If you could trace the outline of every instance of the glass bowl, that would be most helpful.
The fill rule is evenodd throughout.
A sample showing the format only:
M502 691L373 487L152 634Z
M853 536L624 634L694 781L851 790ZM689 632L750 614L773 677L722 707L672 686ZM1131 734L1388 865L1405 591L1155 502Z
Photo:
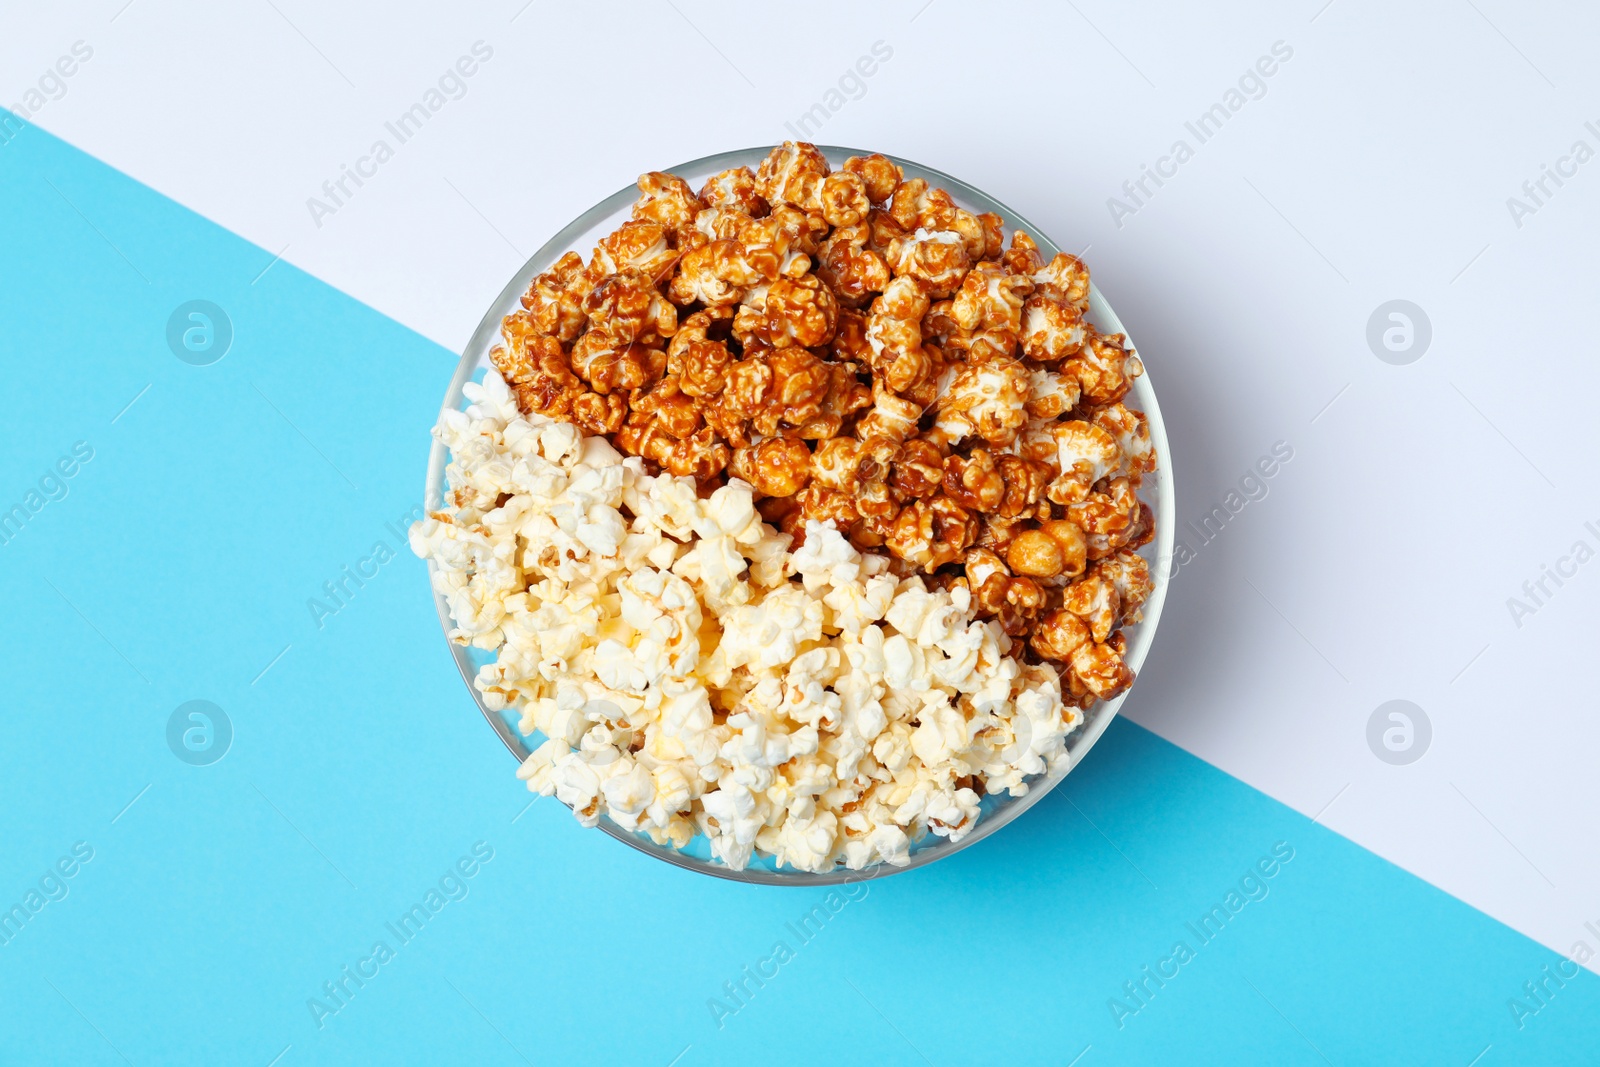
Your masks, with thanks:
M1069 758L1055 771L1034 778L1026 795L985 795L978 824L959 843L929 834L913 845L908 865L900 868L881 863L860 873L841 868L819 874L775 866L770 858L758 856L741 872L711 858L708 843L702 835L681 850L655 844L645 834L627 831L603 817L599 827L618 840L653 857L691 871L758 884L814 886L836 884L918 868L978 843L1011 822L1046 795L1095 744L1126 698L1126 692L1112 701L1098 703L1085 714L1085 721L1068 739ZM491 303L465 349L446 392L441 411L464 409L463 385L482 378L503 317L520 307L520 298L533 278L570 249L587 257L599 240L628 218L638 190L630 185L599 202L557 233L526 262ZM1126 628L1128 666L1137 673L1145 662L1159 621L1169 582L1175 522L1175 501L1171 458L1164 426L1146 362L1146 372L1135 380L1129 404L1145 412L1159 468L1143 482L1140 496L1153 506L1157 538L1141 551L1151 563L1153 586L1140 623ZM1007 241L1013 228L1026 229L1047 261L1063 249L1015 211L958 179L910 161L891 156L909 178L920 177L948 191L959 206L975 213L994 211L1005 220ZM525 739L518 728L519 712L489 710L473 683L480 665L493 660L493 654L447 642L468 689L485 719L519 762L543 741L540 733ZM697 189L712 174L737 166L757 167L771 146L720 153L667 169ZM448 456L445 447L435 439L429 457L425 498L429 511L442 507ZM1098 289L1091 287L1089 320L1104 333L1127 333ZM832 146L818 146L834 167L864 151ZM435 593L436 608L445 633L452 627L445 598Z

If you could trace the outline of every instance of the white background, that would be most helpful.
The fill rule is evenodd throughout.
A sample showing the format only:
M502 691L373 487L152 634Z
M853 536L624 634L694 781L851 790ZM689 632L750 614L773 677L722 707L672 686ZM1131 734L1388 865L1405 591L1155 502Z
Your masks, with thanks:
M1600 549L1595 447L1592 236L1600 219L1600 159L1586 164L1518 226L1506 202L1581 139L1600 151L1600 80L1591 55L1600 20L1592 6L1481 0L1109 4L816 3L767 7L729 2L387 4L381 17L303 0L120 0L25 6L10 0L0 41L0 101L14 104L80 39L94 54L32 121L451 349L460 349L502 282L559 226L639 174L720 150L775 142L880 40L893 54L811 139L898 154L960 176L1015 207L1066 247L1085 247L1097 281L1140 345L1169 423L1181 518L1199 521L1277 441L1294 448L1265 499L1251 503L1175 577L1160 635L1126 715L1557 951L1568 952L1600 912L1600 727L1594 690L1600 562L1590 562L1517 626L1506 603L1581 538ZM379 139L479 39L494 57L336 213L315 224L306 202ZM1391 767L1368 750L1366 721L1380 703L1413 700L1432 721L1433 742L1420 762ZM1382 302L1413 300L1432 320L1432 345L1417 363L1390 366L1367 347L1367 320ZM1207 144L1185 130L1279 40L1294 53ZM1196 154L1118 227L1106 203L1182 137Z

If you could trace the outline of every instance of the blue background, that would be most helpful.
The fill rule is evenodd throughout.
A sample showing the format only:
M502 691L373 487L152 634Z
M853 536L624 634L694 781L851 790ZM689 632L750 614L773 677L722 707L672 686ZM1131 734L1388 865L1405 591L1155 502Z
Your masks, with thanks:
M1063 786L1005 832L931 868L869 882L806 943L790 930L827 891L759 888L680 872L581 827L553 799L533 803L462 685L440 635L424 571L389 528L419 503L430 428L455 356L33 127L0 148L0 311L9 402L0 436L0 510L19 502L78 440L95 454L0 550L8 609L0 619L7 689L0 910L18 902L77 841L95 854L0 951L0 1063L279 1063L668 1064L868 1062L883 1064L1362 1063L1600 1063L1600 982L1585 971L1519 1027L1508 1003L1561 958L1124 720ZM172 310L195 298L223 306L234 325L231 350L210 367L180 362L164 340ZM180 762L165 740L172 711L195 698L223 707L235 733L225 757L208 767ZM1280 841L1295 854L1210 945L1187 929ZM388 928L481 841L494 856L403 948ZM1108 1003L1182 939L1195 958L1119 1027ZM396 954L321 1025L306 1003L382 939ZM383 540L396 554L319 628L306 604ZM782 940L794 955L720 1025L708 1004Z

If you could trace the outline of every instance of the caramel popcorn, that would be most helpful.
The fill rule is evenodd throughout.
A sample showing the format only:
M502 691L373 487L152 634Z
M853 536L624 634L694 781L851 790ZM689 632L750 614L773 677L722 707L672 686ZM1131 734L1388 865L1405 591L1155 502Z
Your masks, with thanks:
M930 231L919 227L913 235L893 238L887 251L887 259L896 276L913 278L922 283L928 294L934 297L949 297L960 286L970 265L970 254L961 234L951 230Z
M816 209L819 188L830 170L827 160L815 146L807 143L786 142L771 153L762 163L756 174L757 191L772 204L787 203L806 209Z
M551 335L565 343L570 343L583 330L586 318L582 302L590 287L582 258L574 252L567 252L550 268L535 278L520 301L528 312L527 321L539 334Z
M891 199L902 178L901 168L883 154L873 154L865 157L852 157L846 160L842 168L845 173L853 174L861 178L866 188L869 198L873 204L885 204Z
M992 213L976 214L880 154L850 157L836 171L816 146L789 141L758 166L732 168L707 178L697 193L676 175L644 173L631 219L598 243L589 261L569 252L531 282L519 311L505 318L492 359L523 413L569 422L608 441L648 473L693 479L704 496L735 480L748 486L760 516L801 551L816 528L836 531L898 576L922 575L930 588L962 591L975 612L1015 639L1033 669L1058 674L1064 699L1083 707L1121 692L1133 679L1122 659L1122 627L1138 622L1153 582L1138 549L1154 536L1151 510L1137 493L1157 462L1144 415L1124 402L1143 365L1122 336L1101 334L1089 320L1090 274L1080 258L1061 252L1047 262L1033 239Z
M692 223L697 213L706 206L681 178L660 172L651 172L641 176L637 182L642 194L632 213L635 219L652 221L674 231Z
M738 167L721 172L708 179L699 194L701 200L709 206L724 208L752 217L759 217L767 214L768 204L759 193L755 175L746 167Z
M830 227L849 227L860 223L871 209L871 202L865 182L860 176L844 171L827 175L823 180L818 193L820 212Z
M868 302L873 294L882 292L889 286L892 277L888 266L880 255L867 246L871 230L863 223L837 229L819 246L816 273L835 292L838 302L847 307L856 307Z
M1025 404L1031 393L1031 378L1029 370L1019 362L1007 361L962 365L953 369L948 381L942 385L937 407L936 429L953 443L975 435L993 446L1010 445L1027 419Z
M749 337L761 340L777 348L795 345L808 348L823 346L832 338L837 322L837 302L832 290L813 274L806 274L795 280L780 277L767 286L760 308L761 321L752 324L748 331ZM740 327L736 316L735 329Z
M656 222L645 220L633 220L626 223L602 241L595 250L590 264L590 277L605 278L627 268L638 271L653 280L661 278L678 259L678 252L669 246L667 228Z

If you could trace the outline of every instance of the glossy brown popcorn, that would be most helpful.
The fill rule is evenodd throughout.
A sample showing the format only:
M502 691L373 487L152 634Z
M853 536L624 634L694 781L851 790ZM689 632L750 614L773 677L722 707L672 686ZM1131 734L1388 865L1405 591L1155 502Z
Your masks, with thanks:
M979 448L966 455L952 454L943 461L943 486L945 494L970 510L986 513L996 512L1006 500L1006 481L1000 465L988 450Z
M1126 348L1126 340L1122 334L1102 335L1090 327L1086 332L1086 339L1078 354L1066 362L1064 368L1078 378L1084 400L1092 404L1107 405L1121 401L1131 387L1133 379L1143 373L1142 364L1136 355Z
M767 286L760 310L763 321L751 328L750 335L776 348L796 345L809 348L825 345L831 340L837 323L838 307L833 291L815 274L807 274L795 280L780 277Z
M865 185L869 198L874 205L881 205L889 201L902 178L901 168L882 153L848 158L842 166L844 172L859 176Z
M1044 659L1059 661L1069 661L1075 652L1086 644L1093 644L1092 636L1086 624L1075 614L1064 609L1058 609L1043 617L1031 637L1030 642L1033 649Z
M1044 262L1036 244L1028 234L1017 229L1013 234L1010 246L1001 260L1009 273L1031 277L1043 268Z
M697 213L707 205L693 192L683 179L661 172L649 172L639 177L637 184L642 194L633 211L633 219L653 221L671 231L692 224Z
M1035 578L1052 578L1062 574L1064 562L1060 544L1041 529L1029 529L1021 532L1006 546L1006 563L1014 573Z
M614 443L625 452L643 457L675 475L691 477L702 483L710 481L720 475L730 460L731 452L706 426L680 437L672 434L670 418L643 416L636 410L614 437Z
M761 408L772 385L772 373L769 363L755 355L732 364L728 370L725 386L704 409L704 419L723 439L737 449L753 444L749 422Z
M1006 361L1014 361L1018 348L1018 334L1009 329L966 329L956 321L953 313L954 301L948 299L933 303L923 321L924 334L938 343L954 360L970 364Z
M1096 410L1092 416L1092 422L1113 437L1118 447L1121 470L1128 474L1140 475L1154 471L1156 467L1156 459L1150 439L1148 424L1142 412L1129 409L1119 402Z
M541 329L528 312L514 312L501 320L501 343L491 350L491 361L509 385L528 379L539 361L534 349L553 343L556 351L562 351L560 341Z
M743 297L747 287L759 284L765 278L751 261L746 248L734 239L714 239L682 256L677 274L672 278L668 291L672 300L683 305L698 303L708 307L718 307L738 304Z
M769 209L768 202L759 194L755 174L747 167L739 167L720 172L707 180L700 191L699 197L708 207L725 208L756 218L766 215Z
M518 397L519 402L526 410L551 417L561 417L570 413L573 401L585 390L583 383L572 372L568 358L557 339L549 335L535 334L522 339L521 343L495 347L491 352L491 361Z
M817 275L835 292L838 302L847 307L859 307L869 302L875 293L881 293L891 282L890 270L881 256L865 245L870 233L865 223L836 230L819 248L815 270Z
M1084 572L1087 561L1087 537L1083 529L1074 521L1067 519L1045 519L1040 523L1039 531L1054 541L1060 553L1061 563L1060 577L1067 579L1075 578Z
M1033 288L1033 282L1025 276L1010 274L995 262L981 262L968 271L951 303L949 313L954 322L964 330L1001 330L1016 334L1020 333L1023 303Z
M735 451L729 465L729 472L749 483L760 496L792 497L806 485L810 475L810 452L802 441L793 438L775 437Z
M898 443L914 432L923 410L921 406L890 391L882 380L875 380L872 389L872 406L855 427L855 435L862 440L877 438L887 439Z
M835 359L870 366L873 351L866 337L867 318L864 314L850 307L840 307L835 336L830 345L830 355Z
M1096 642L1105 642L1120 623L1120 598L1115 583L1097 572L1088 574L1067 588L1062 607L1084 620Z
M1005 446L1011 443L1026 420L1025 402L1030 394L1031 383L1028 369L1017 361L963 364L956 368L937 404L938 416L934 426L952 443L976 436L991 445Z
M879 479L864 484L853 497L853 503L861 518L850 530L851 539L866 547L884 546L888 540L900 511L900 504L887 483Z
M593 392L585 392L574 399L572 406L572 421L587 434L597 436L615 434L620 430L627 413L626 403L621 395L616 393L604 394Z
M798 503L797 519L822 522L833 521L838 530L847 530L861 519L861 514L856 505L856 499L853 494L839 489L825 487L814 482L800 491L794 498Z
M1098 482L1119 470L1123 457L1114 437L1101 426L1080 420L1054 422L1049 429L1057 476L1047 489L1047 495L1053 503L1067 505L1083 500Z
M889 483L900 498L906 500L930 497L941 490L944 480L944 454L938 444L925 438L914 438L903 443L892 462Z
M629 424L642 423L654 424L672 437L681 439L691 435L702 427L702 407L696 399L683 393L676 378L666 377L651 388L635 394L630 402Z
M1078 353L1087 338L1086 326L1078 309L1046 295L1035 295L1023 306L1020 338L1024 354L1035 361L1052 362Z
M1081 312L1087 312L1089 304L1090 279L1088 270L1077 257L1064 253L1058 253L1048 264L1033 274L1033 279L1040 293L1077 309Z
M818 190L818 202L820 213L830 227L844 227L856 225L865 219L872 206L865 183L860 176L847 172L836 172L824 178Z
M871 366L889 390L898 394L908 393L918 385L931 380L935 368L933 355L926 351L920 322L930 306L927 291L920 281L906 276L893 280L873 303L867 318L866 340L871 352Z
M677 327L677 308L660 293L651 277L643 272L632 268L625 268L619 272L609 275L588 294L583 304L588 320L590 333L600 332L621 346L635 342L647 345L657 345L674 333Z
M534 278L520 301L537 332L554 336L564 343L570 343L583 331L587 320L582 301L593 286L586 274L582 258L574 252L567 252L551 267Z
M1004 247L1004 222L1001 216L992 212L978 214L977 219L984 238L984 247L981 258L988 260L998 260L1002 255Z
M812 469L811 480L813 487L849 493L857 489L861 481L861 468L865 460L865 447L863 443L851 438L835 437L818 443L813 451L811 461Z
M1085 499L1067 506L1067 517L1085 532L1088 558L1097 560L1128 544L1138 531L1141 504L1128 477L1120 477L1111 481L1106 492L1093 492Z
M918 228L912 235L895 238L890 244L885 257L896 278L907 277L920 281L932 298L950 297L960 286L971 263L970 255L961 235L951 230L930 231Z
M862 382L856 364L830 363L828 367L830 375L828 391L822 403L819 419L827 424L827 432L814 433L802 426L799 436L821 440L834 437L844 431L847 421L872 404L871 388ZM817 425L816 420L806 426Z
M818 443L812 455L812 482L817 486L856 495L871 486L884 484L899 450L899 443L883 437L872 437L863 441L849 438L837 437Z
M571 352L571 369L598 393L624 392L642 388L660 378L666 367L666 353L660 349L652 348L640 343L620 342L602 331L592 330L578 339Z
M1052 421L1066 415L1078 406L1082 394L1076 378L1041 367L1031 369L1030 377L1031 391L1025 406L1030 420Z
M676 475L692 477L701 483L707 483L721 474L731 459L731 450L707 426L689 436L681 439L662 465Z
M1124 662L1122 653L1110 644L1090 641L1078 646L1070 656L1071 676L1080 682L1099 700L1109 700L1128 688L1134 680L1133 673Z
M917 228L930 186L924 178L913 178L899 183L894 190L887 207L887 213L902 232L909 232Z
M830 170L827 160L815 146L807 143L786 142L773 151L762 163L756 173L757 191L771 204L790 204L805 209L816 209L819 186Z
M1033 630L1047 600L1044 589L1031 578L1013 576L995 553L985 548L968 549L964 557L966 579L975 605L979 611L997 620L1008 635L1015 637L1025 636Z
M679 387L685 395L703 401L718 394L726 385L727 373L733 362L733 356L725 343L718 341L693 342L676 355L669 353L667 370L678 380Z
M752 357L766 363L770 374L770 384L759 405L749 416L755 433L768 437L781 433L807 438L832 437L834 426L824 418L823 408L834 382L831 366L803 348L789 347L761 352ZM826 425L828 432L821 432Z
M905 237L908 231L901 227L887 211L874 208L868 215L866 224L868 228L867 246L882 256L887 256L890 248L896 239Z
M976 538L979 524L970 513L945 496L914 500L900 510L885 538L885 543L897 557L931 572L960 558L965 550Z
M1038 510L1055 469L1047 463L1011 454L1002 454L998 460L999 471L1004 481L1004 494L996 510L998 516L1009 519L1020 518Z
M524 410L570 421L658 470L695 478L704 494L736 477L753 486L762 518L802 542L808 521L831 522L859 548L888 557L889 573L964 593L980 615L995 620L1034 670L1057 673L1066 699L1085 708L1130 684L1123 627L1136 623L1153 587L1149 565L1137 551L1154 537L1153 511L1137 494L1157 462L1145 416L1124 402L1143 365L1121 335L1101 335L1089 320L1090 272L1077 256L1051 252L992 213L978 214L881 154L852 157L835 169L814 145L787 141L754 168L734 167L706 178L697 193L676 175L643 174L631 218L598 242L589 261L569 252L532 280L490 356Z
M974 545L988 549L996 553L1003 553L1012 541L1022 532L1032 527L1027 517L1008 518L997 515L983 516L982 526Z
M667 228L656 222L647 220L631 220L602 240L596 248L591 261L591 276L602 278L626 269L637 270L656 282L663 278L677 260L679 253L669 245Z
M1153 590L1148 561L1131 550L1123 549L1111 556L1103 558L1093 565L1094 572L1114 586L1120 601L1122 623L1136 623L1142 619L1141 608Z

